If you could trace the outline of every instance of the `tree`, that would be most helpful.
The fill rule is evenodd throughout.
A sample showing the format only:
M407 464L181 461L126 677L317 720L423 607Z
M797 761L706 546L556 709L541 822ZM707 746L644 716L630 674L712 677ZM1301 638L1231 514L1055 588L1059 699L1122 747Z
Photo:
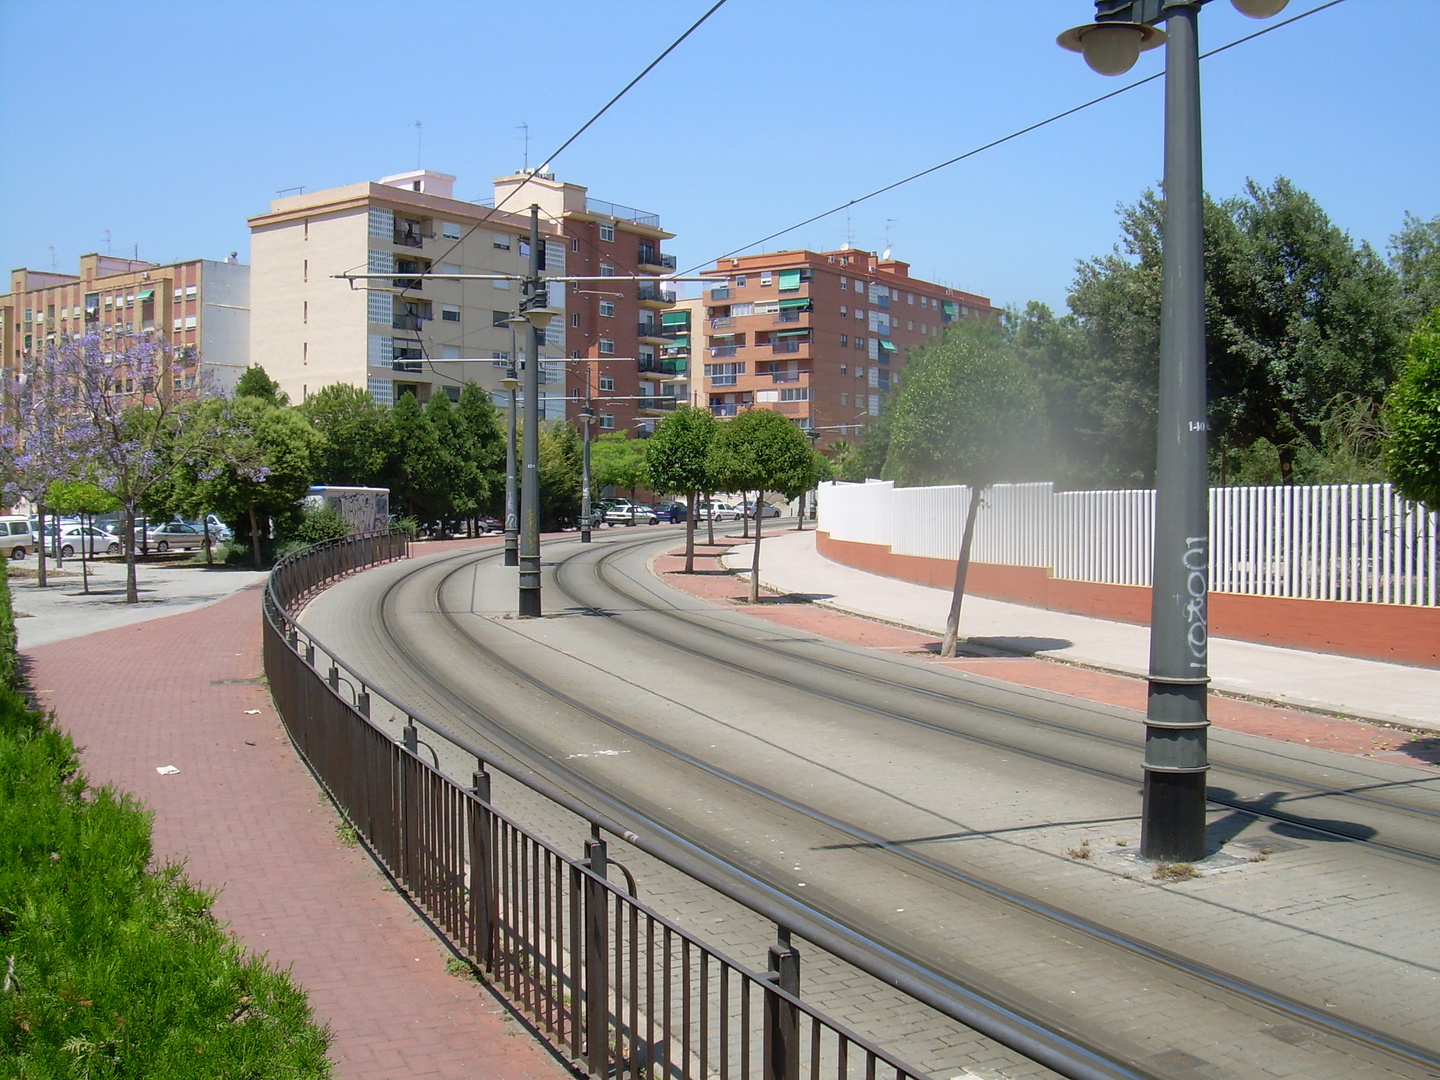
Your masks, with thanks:
M85 481L56 481L49 488L48 501L58 515L76 515L81 517L82 524L88 526L94 514L112 512L121 509L118 501L95 485ZM81 544L82 582L82 592L88 595L88 567L91 543L85 539Z
M767 491L786 492L802 489L812 474L811 447L805 434L789 419L774 410L752 408L718 427L712 442L707 470L715 487L726 490L757 493L754 543L750 583L749 602L759 602L759 578L764 496Z
M651 485L657 492L684 493L687 497L689 511L686 515L685 573L692 573L694 568L694 531L701 494L712 490L708 466L710 450L715 435L717 423L713 415L707 410L682 405L659 423L648 441L646 463Z
M911 354L906 382L893 403L889 451L883 476L904 485L956 483L970 488L952 599L940 655L954 657L976 517L986 490L997 482L1027 478L1043 467L1044 420L1040 391L998 323L992 320L971 320L949 329L939 342Z
M446 470L446 454L432 417L423 409L415 395L406 393L400 396L391 411L391 456L385 476L392 500L404 506L407 516L432 520L442 512L441 505L449 480Z
M807 494L815 491L821 483L835 479L835 469L830 459L812 447L810 458L810 469L803 486L797 490L784 492L788 498L798 500L797 521L796 531L803 531L805 516L805 498Z
M607 431L591 443L591 481L602 487L609 486L629 491L632 505L638 488L649 480L646 468L646 440L631 439L629 431Z
M1408 329L1417 328L1440 304L1440 215L1428 222L1407 213L1400 232L1392 237L1390 246L1391 264L1398 276L1403 316Z
M265 548L275 539L271 532L271 519L278 519L284 525L301 520L300 501L313 481L314 468L322 440L296 409L276 407L259 396L239 396L228 402L213 399L203 403L202 410L213 417L212 426L227 433L203 460L192 461L187 474L197 500L215 509L224 519L235 524L237 540L249 539L256 568L264 565Z
M459 453L466 471L466 482L470 487L476 505L483 509L493 508L503 495L505 472L505 434L500 413L487 393L471 380L463 386L455 412L460 442Z
M538 434L538 477L540 488L539 512L541 529L552 530L578 518L581 506L582 448L579 432L568 421L542 425Z
M271 378L260 365L256 364L249 367L241 374L234 389L234 397L251 397L259 399L277 408L289 406L288 395L281 390L278 382Z
M1406 498L1426 504L1431 509L1440 508L1440 306L1409 337L1404 368L1387 401L1390 430L1385 443L1385 461L1394 485Z
M45 364L54 370L56 393L62 398L60 408L75 435L74 447L84 458L79 478L90 480L121 503L124 519L127 569L126 602L138 603L134 535L137 507L189 460L205 460L224 434L213 413L184 402L176 390L188 368L193 376L194 361L177 359L167 339L160 335L148 333L102 338L98 333L72 339L46 349Z
M315 474L321 483L345 486L374 486L381 480L391 450L391 434L388 410L376 404L369 392L346 384L334 384L320 389L299 406L301 414L321 436Z
M861 460L860 447L844 439L836 439L829 446L826 451L832 466L834 479L852 482L858 482L866 478L858 473Z

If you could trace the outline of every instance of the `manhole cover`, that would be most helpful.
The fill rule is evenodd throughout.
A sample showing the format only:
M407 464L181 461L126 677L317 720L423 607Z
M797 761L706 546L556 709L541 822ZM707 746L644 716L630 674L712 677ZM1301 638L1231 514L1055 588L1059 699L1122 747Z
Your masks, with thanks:
M1233 846L1259 851L1263 849L1271 853L1284 851L1301 850L1306 846L1301 843L1272 836L1250 838L1234 841Z
M1150 1057L1146 1060L1155 1066L1165 1069L1188 1069L1205 1065L1209 1062L1177 1049L1172 1049Z
M1313 1032L1299 1025L1275 1025L1260 1029L1265 1033L1287 1044L1296 1045L1313 1037Z

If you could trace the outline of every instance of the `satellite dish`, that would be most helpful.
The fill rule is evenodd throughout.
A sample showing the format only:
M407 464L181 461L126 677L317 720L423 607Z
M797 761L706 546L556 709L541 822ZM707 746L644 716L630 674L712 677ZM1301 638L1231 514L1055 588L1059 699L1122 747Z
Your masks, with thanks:
M850 243L847 241L840 246L840 250L844 251L848 251L851 247Z
M887 247L884 251L881 256L882 261L890 260L891 256L891 249Z

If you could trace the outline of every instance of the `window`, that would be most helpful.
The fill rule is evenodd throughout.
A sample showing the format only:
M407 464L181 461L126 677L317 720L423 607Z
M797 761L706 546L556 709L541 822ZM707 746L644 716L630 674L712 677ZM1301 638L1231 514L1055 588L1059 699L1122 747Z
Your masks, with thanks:
M840 393L840 403L842 407L848 407L849 401L849 397L848 393Z
M458 275L463 272L460 264L448 263L440 263L439 273L442 275Z
M923 335L928 334L927 325L922 321L919 325L919 332Z
M843 348L848 347L849 342L847 334L840 334L840 347ZM844 374L843 365L842 366L842 374Z
M857 308L854 312L854 316L857 321L865 321L865 309L861 308Z
M912 293L907 293L907 303L910 305L914 305L915 301L915 295Z
M602 317L614 317L615 313L615 304L610 301L600 301L599 306L599 315Z
M602 263L600 266L600 276L605 277L611 277L615 276L615 269L614 265Z
M801 271L798 267L794 269L785 269L780 271L779 291L798 291L801 285Z
M442 238L448 240L460 240L462 233L461 227L458 223L442 222L441 231Z
M613 224L601 223L599 226L599 237L602 242L613 242L615 239L615 227Z
M502 311L492 310L492 327L506 327L510 312Z
M615 388L615 382L613 376L608 376L602 375L599 379L599 390L607 392L613 392Z
M915 326L913 320L907 320L906 325L908 331L914 331Z
M578 237L576 237L571 239L571 252L579 252L579 241Z
M510 284L508 280L500 279L492 281L493 288L507 290L510 288Z
M599 342L599 353L603 355L613 355L615 350L614 347L614 340L601 338Z
M461 359L461 351L458 346L450 345L441 345L441 359L448 360L457 360Z
M855 371L855 377L862 379L865 377L866 370L864 366L856 366Z
M880 412L880 397L876 394L870 394L868 397L868 413L872 416L878 416Z
M443 305L441 307L441 317L442 321L461 322L461 313L458 307Z
M509 352L505 350L492 350L492 361L502 361L493 366L504 366L503 362L509 360Z
M849 313L847 305L841 305L839 311L840 309L840 318L849 318Z
M848 290L849 285L848 282L848 278L841 276L839 280L840 288L842 290Z
M192 330L196 328L197 322L197 316L191 315L186 317L185 322L185 329ZM131 328L127 322L127 329Z
M737 275L734 283L737 288L745 287L747 283L747 275Z
M570 317L570 324L574 329L579 327L579 313L572 313Z
M848 375L848 369L846 364L841 364L839 372L842 377Z
M868 378L868 385L873 388L878 388L879 384L879 377L880 373L877 368L872 367L869 371Z
M510 234L495 231L492 235L492 248L501 250L511 251L512 241Z
M603 429L613 429L615 426L613 414L605 413L601 413L599 419L599 426Z
M749 316L755 313L753 302L744 302L742 303L736 303L731 305L730 316Z
M192 301L197 298L198 286L194 285L186 286L185 297L187 301ZM133 304L133 297L128 299L128 302Z
M308 324L308 300L304 300L302 303L302 323ZM458 319L458 312L457 317Z
M760 286L770 286L772 282L772 275L770 271L762 271L760 277Z

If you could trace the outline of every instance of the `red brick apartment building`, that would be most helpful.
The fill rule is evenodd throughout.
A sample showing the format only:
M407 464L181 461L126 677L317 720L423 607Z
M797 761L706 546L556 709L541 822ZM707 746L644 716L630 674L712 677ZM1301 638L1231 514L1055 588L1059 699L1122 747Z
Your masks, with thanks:
M907 351L938 336L946 326L963 318L990 317L1000 312L986 297L909 277L909 263L845 248L832 252L788 251L720 260L705 276L717 281L705 289L703 327L705 350L701 402L722 418L750 406L774 409L791 418L805 430L817 432L821 447L841 437L854 438L880 413L883 397L902 384Z
M0 369L18 372L26 358L62 341L96 332L104 336L161 332L171 341L177 366L175 390L199 392L204 387L231 388L249 361L249 266L201 259L162 265L92 253L81 256L78 274L16 269L10 273L10 291L0 296Z
M628 277L665 275L675 271L675 257L660 250L661 242L675 235L661 229L659 215L588 197L585 186L556 180L553 174L531 172L495 179L495 200L502 201L519 187L506 206L520 214L531 202L539 205L545 218L562 233L566 247L564 271L548 267L549 272L597 279L571 282L565 296L566 418L576 423L587 399L597 415L595 434L608 430L628 430L633 434L647 433L681 401L688 400L687 365L675 357L663 312L675 303L674 291L658 282L624 280Z

